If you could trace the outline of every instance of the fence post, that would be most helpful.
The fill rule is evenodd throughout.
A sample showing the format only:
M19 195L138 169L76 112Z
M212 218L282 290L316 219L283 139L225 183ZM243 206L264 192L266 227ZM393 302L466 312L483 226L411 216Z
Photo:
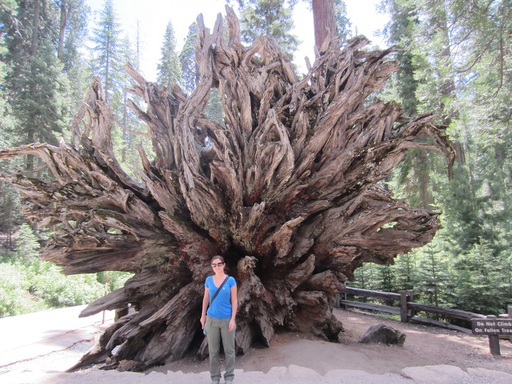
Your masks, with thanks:
M404 323L408 322L408 308L407 304L409 301L409 291L400 291L401 296L400 305L400 321Z
M507 314L508 314L508 318L512 318L512 305L508 305L508 309ZM512 343L512 334L510 337L509 335L509 339Z
M493 356L500 356L501 354L500 350L499 337L498 335L488 335L489 342L490 352ZM492 315L489 315L485 317L488 319L496 319L496 316Z
M500 350L499 337L498 335L490 335L488 336L489 340L489 343L490 351L493 356L500 356L501 354Z

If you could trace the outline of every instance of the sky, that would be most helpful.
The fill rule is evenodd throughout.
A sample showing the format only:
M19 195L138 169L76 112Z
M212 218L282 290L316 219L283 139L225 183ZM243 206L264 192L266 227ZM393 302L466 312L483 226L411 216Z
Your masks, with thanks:
M189 27L196 19L199 14L203 14L204 23L206 27L212 29L218 14L225 15L225 8L226 0L114 0L114 8L124 31L130 38L132 42L136 42L137 28L139 24L139 35L141 43L141 55L140 70L147 81L156 81L156 70L161 54L161 47L167 24L171 21L177 42L178 50L182 48ZM376 5L380 0L345 0L348 15L352 23L353 30L359 34L364 34L375 44L384 46L382 39L375 34L383 28L388 19L386 15L377 13ZM310 61L314 62L314 40L313 17L306 4L300 1L296 7L294 15L295 29L294 33L302 42L295 56L295 63L301 72L305 72L305 62L304 57L308 57ZM86 0L93 11L98 11L103 7L105 0Z

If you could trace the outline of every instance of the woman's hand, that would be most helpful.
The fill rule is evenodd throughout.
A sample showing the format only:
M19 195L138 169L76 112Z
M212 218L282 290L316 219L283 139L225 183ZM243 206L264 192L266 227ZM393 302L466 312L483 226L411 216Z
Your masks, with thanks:
M200 319L201 324L202 328L203 329L204 329L206 320L206 316L207 315L203 314Z
M236 324L235 319L231 319L229 323L229 330L230 332L235 330L236 328Z

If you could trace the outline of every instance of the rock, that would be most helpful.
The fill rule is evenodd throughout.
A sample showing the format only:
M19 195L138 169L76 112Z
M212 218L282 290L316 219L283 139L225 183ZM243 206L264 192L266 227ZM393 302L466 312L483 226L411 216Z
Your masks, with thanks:
M402 346L405 341L406 335L397 330L385 325L381 323L380 324L374 325L369 328L359 342L362 343L383 343L388 345L395 344Z
M459 367L448 365L437 365L435 366L411 367L404 368L401 373L403 377L413 380L416 384L435 384L458 383L471 383L470 376ZM493 381L489 381L486 383L496 383Z

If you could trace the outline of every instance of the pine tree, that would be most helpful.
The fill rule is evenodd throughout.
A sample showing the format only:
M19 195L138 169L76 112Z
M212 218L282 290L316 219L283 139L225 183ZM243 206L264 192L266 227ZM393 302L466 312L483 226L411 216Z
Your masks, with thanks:
M0 132L2 133L0 136L0 145L3 148L13 145L12 138L14 136L7 133L12 131L13 122L11 116L10 118L11 113L9 109L8 93L3 85L6 84L7 78L6 79L7 73L11 72L9 65L7 62L8 50L8 46L5 38L11 26L18 23L16 15L16 2L13 0L3 2L0 6L0 84L3 84L0 88Z
M103 84L107 102L117 106L117 110L121 110L123 82L123 68L125 64L122 60L122 55L121 50L122 46L121 29L116 12L114 8L113 0L105 0L104 6L100 14L100 18L94 31L91 39L94 45L92 49L93 58L92 63L92 68L93 74L100 76Z
M238 0L240 8L242 29L242 39L247 44L252 44L258 36L270 36L274 37L279 45L287 54L292 62L294 53L297 49L299 42L298 38L291 33L294 25L292 16L293 9L296 4L296 0Z
M57 56L56 51L58 11L54 3L38 0L31 1L19 1L17 12L17 21L10 20L5 38L8 51L5 56L7 71L5 86L14 120L13 122L14 136L19 144L31 143L41 141L55 144L63 129L68 124L70 117L69 104L66 98L68 83L66 78L62 73L63 67ZM27 157L26 169L31 170L35 168L33 157Z
M419 84L417 77L419 70L417 54L415 50L415 36L420 12L416 3L409 0L389 0L382 4L391 16L391 20L385 28L388 44L398 46L396 57L400 64L400 69L393 78L393 94L392 98L400 100L407 115L415 115L421 107L421 102L416 96ZM437 159L435 155L430 154L423 150L414 150L407 153L402 163L393 171L392 187L398 197L406 199L411 205L426 208L434 204L434 196L438 191L434 190L432 179L437 174L446 174L446 164L441 158Z
M395 259L395 263L393 267L393 275L395 283L394 291L398 292L404 290L413 290L416 282L416 274L417 272L415 260L415 251L399 256Z
M482 240L481 244L476 244L467 254L462 254L455 260L454 267L455 279L456 283L454 287L453 296L453 300L455 308L462 308L477 313L498 315L506 310L506 306L512 298L510 294L510 279L511 263L504 258L495 256L487 241Z
M195 44L198 32L198 24L195 22L189 26L188 34L187 34L183 48L179 55L179 58L182 71L182 78L181 83L185 90L190 94L195 89L198 82L199 71L197 65L195 53Z
M126 93L130 86L131 81L124 68L127 62L138 62L138 58L132 49L130 40L123 36L117 14L112 0L106 0L96 27L93 31L92 41L94 45L92 49L92 72L100 77L107 101L115 116L110 133L115 153L125 171L134 177L138 177L138 172L141 168L140 159L136 146L145 140L141 125L127 106L128 98Z
M77 110L88 86L90 82L87 67L80 52L84 50L88 32L87 25L87 13L89 9L86 5L86 0L60 0L55 2L60 6L59 24L58 57L64 66L64 72L69 80L70 84L70 94L72 113Z
M40 245L39 240L32 229L28 224L22 224L19 230L17 241L17 249L16 253L18 257L28 264L36 260L39 254Z
M347 12L346 5L343 0L334 0L334 6L335 20L337 31L337 35L342 37L343 40L346 40L351 37L351 23L348 17Z
M449 281L449 271L447 259L443 253L436 244L430 243L418 252L418 265L419 269L418 278L418 283L414 290L420 302L437 306L443 306L445 303L444 294L446 286Z
M161 50L161 58L157 68L158 71L157 78L159 85L169 88L173 84L180 84L182 72L181 65L176 48L176 41L173 27L171 22L169 21L167 25Z

